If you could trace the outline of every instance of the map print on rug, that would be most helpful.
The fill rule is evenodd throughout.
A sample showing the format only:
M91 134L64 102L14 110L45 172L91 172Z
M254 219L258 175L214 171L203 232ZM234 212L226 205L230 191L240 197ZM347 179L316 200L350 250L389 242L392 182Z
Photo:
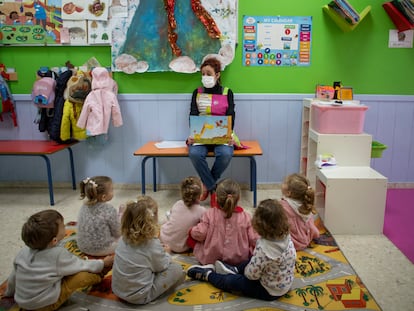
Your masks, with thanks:
M291 290L278 300L270 302L237 296L217 289L208 283L192 280L187 278L185 282L170 293L143 307L146 311L179 310L185 310L192 311L196 309L261 311L300 310L360 310L381 311L381 309L344 256L330 233L319 219L315 222L320 231L320 237L312 243L311 247L297 253L295 280ZM92 306L94 311L98 310L102 311L110 309L125 310L131 310L131 305L121 301L111 292L111 270L106 275L101 283L91 288L86 288L82 291L76 292L60 310L66 311ZM67 235L63 243L69 251L81 257L86 256L79 251L76 242L76 222L66 224ZM173 259L182 265L185 270L191 265L198 264L192 253L174 254ZM3 298L0 302L0 310L19 310L12 298L8 299Z

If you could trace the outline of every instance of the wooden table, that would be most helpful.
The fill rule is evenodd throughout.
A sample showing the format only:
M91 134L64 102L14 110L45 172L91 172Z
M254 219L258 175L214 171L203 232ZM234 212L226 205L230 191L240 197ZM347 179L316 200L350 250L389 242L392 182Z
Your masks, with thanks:
M46 164L48 183L49 192L50 200L50 205L54 206L54 201L53 184L51 168L50 161L48 156L55 153L65 149L68 150L71 170L72 180L72 187L75 191L76 187L75 172L74 168L73 153L71 147L78 142L73 142L66 144L58 144L52 141L38 140L0 140L0 156L40 156L45 160Z
M141 181L142 183L141 188L142 194L145 194L146 166L147 159L153 159L153 190L155 193L157 189L156 174L156 159L164 157L188 157L188 147L170 148L164 148L160 149L155 146L156 141L150 141L135 151L133 156L142 156L143 158L141 164ZM257 173L255 156L259 156L263 154L262 150L258 141L242 141L242 144L250 148L239 150L234 150L233 157L244 157L250 159L250 191L253 191L253 206L256 207L257 201ZM215 153L209 152L207 157L213 157Z

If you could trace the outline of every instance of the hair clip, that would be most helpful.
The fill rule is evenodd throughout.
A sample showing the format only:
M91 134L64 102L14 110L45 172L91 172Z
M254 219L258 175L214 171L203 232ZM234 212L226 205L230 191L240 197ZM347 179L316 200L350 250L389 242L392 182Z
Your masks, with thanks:
M90 178L88 177L82 181L85 185L86 184L90 181Z
M93 180L89 180L89 183L94 187L92 188L96 188L97 187L97 183Z

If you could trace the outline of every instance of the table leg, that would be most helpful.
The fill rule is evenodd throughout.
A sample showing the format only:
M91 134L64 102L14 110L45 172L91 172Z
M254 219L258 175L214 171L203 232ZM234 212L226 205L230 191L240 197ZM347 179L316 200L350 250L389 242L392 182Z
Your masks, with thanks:
M157 189L156 176L156 157L153 157L153 191L155 192L157 191L156 187Z
M153 159L153 191L156 192L156 157L152 156L146 156L142 159L141 166L141 191L142 195L145 195L146 189L145 190L146 182L146 161L151 158Z
M146 156L142 159L141 166L141 191L142 195L145 195L145 184L146 174L145 169L146 161L150 158L151 158L150 156Z
M257 205L257 176L256 161L254 156L251 156L250 159L250 183L251 191L253 191L253 207L256 207Z
M50 205L52 206L54 205L54 201L53 184L51 171L51 167L49 158L45 155L38 155L40 156L45 160L46 164L48 181L49 194L50 198Z
M76 184L75 171L74 167L73 152L71 148L72 147L68 147L67 149L69 153L70 162L71 168L72 182L72 186L73 190L76 190Z

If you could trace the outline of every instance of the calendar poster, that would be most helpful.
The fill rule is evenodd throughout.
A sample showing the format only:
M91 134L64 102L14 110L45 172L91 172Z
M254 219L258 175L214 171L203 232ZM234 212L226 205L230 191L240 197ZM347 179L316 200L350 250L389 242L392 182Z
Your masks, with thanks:
M243 16L243 66L264 66L268 67L293 66L310 66L311 48L312 16L307 16L303 17L297 16Z

